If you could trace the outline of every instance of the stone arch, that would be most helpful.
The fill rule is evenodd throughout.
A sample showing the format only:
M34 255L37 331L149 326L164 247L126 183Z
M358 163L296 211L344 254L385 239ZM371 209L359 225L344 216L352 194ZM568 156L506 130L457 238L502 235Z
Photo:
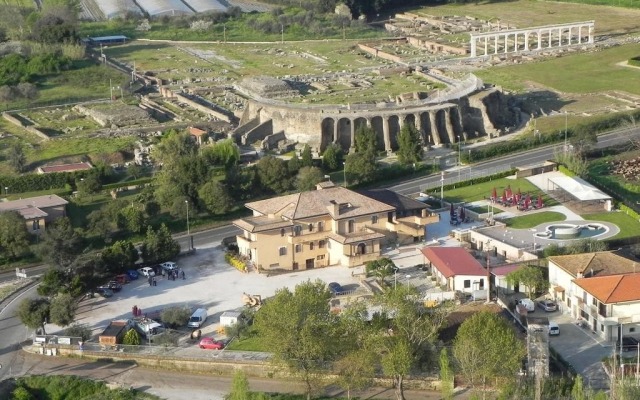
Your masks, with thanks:
M435 117L435 125L437 129L437 134L439 137L441 143L451 143L448 132L447 133L446 113L444 109L436 110Z
M397 137L400 131L401 126L400 125L400 117L397 115L393 115L388 117L389 131L389 135L391 150L394 151L398 148L397 142Z
M352 121L348 118L339 118L337 125L337 138L335 138L335 142L339 144L343 150L348 151L351 145L351 133Z
M333 118L324 118L321 123L321 133L320 152L324 151L329 144L334 142L335 138L334 137L334 130L335 122Z
M450 117L453 130L455 134L464 137L465 140L468 139L468 135L464 130L459 107L454 107L450 109Z
M423 112L418 114L420 122L419 123L421 127L421 132L420 132L423 144L425 145L434 144L432 136L431 138L429 112Z
M383 121L382 117L378 116L376 116L371 119L371 127L375 133L376 134L377 144L378 149L380 149L384 150L384 134Z

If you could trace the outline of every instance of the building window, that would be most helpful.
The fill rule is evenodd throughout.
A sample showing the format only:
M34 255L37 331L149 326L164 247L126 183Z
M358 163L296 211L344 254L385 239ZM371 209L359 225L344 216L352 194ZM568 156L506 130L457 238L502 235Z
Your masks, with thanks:
M602 324L600 324L600 328L601 332L604 332L604 325Z
M302 251L302 245L298 244L296 244L295 247L295 252L298 253Z
M280 232L281 237L284 237L285 235L285 230L283 227Z
M378 216L372 216L371 219L371 223L373 224L377 224L378 222Z
M299 236L301 233L302 229L300 225L295 225L293 229L294 236Z
M39 220L34 220L32 226L32 230L35 231L39 230L40 226L39 225Z
M285 256L287 253L287 248L285 247L280 247L279 250L279 255L281 256Z
M353 220L349 220L348 223L348 233L353 233L355 229L355 221Z
M466 289L471 288L471 280L464 280L463 285L464 288Z
M323 260L325 256L323 255L319 255L315 258L318 260Z
M598 306L598 302L596 298L594 298L596 297L592 298L592 305L597 307Z
M357 250L356 254L359 255L367 254L366 253L366 245L363 243L359 243L357 246Z
M630 327L629 329L629 333L634 333L635 331L635 327Z
M324 227L324 223L322 222L318 222L317 226L317 230L321 232L322 230L323 232Z
M480 279L479 288L480 289L484 289L484 279Z
M309 244L309 248L310 250L314 250L314 242L310 242Z
M314 224L310 223L309 222L308 227L309 232L313 232L313 225Z
M324 240L320 240L318 244L319 249L320 248L324 248L325 246L325 242Z

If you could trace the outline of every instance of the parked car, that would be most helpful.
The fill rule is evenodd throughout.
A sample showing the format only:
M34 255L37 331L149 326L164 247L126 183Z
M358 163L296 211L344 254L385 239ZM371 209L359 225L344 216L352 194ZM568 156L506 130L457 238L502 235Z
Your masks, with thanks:
M622 350L625 351L637 351L638 349L638 345L640 342L639 340L633 337L627 336L623 336L622 339Z
M549 324L549 330L548 332L550 336L560 335L560 330L559 325L555 322L550 321Z
M122 285L116 281L114 279L107 284L108 288L114 292L118 292L122 289Z
M535 304L531 299L527 298L523 298L523 299L518 300L518 304L520 304L526 308L527 312L534 312L535 310Z
M146 276L147 277L151 276L155 276L155 272L153 268L149 267L143 267L138 270L138 271L142 276Z
M139 278L139 274L137 270L133 269L131 269L126 272L126 274L129 276L130 280L136 280Z
M222 350L225 346L224 342L216 340L212 338L205 337L200 340L199 345L200 349L205 349Z
M130 282L131 279L129 275L127 274L120 274L115 276L114 281L122 285L122 284L126 284Z
M112 290L107 286L101 286L96 289L96 293L105 298L108 298L113 296L114 294Z
M556 303L551 300L546 299L539 302L538 301L538 306L542 309L547 312L552 312L557 310L557 306Z
M177 270L178 268L177 264L174 262L169 261L160 264L160 267L169 272Z
M338 295L344 292L343 288L342 287L339 283L335 282L332 282L328 284L328 288L330 292L334 295Z

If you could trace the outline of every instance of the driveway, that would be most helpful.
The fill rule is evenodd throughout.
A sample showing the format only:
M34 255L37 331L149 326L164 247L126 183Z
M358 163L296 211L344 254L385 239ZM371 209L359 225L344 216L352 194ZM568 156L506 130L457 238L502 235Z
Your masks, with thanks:
M582 374L585 384L595 389L607 389L609 386L609 379L603 368L602 363L603 358L612 355L613 349L612 344L597 338L590 330L578 327L570 316L566 315L561 315L557 312L552 313L547 313L550 320L557 322L560 328L560 335L551 337L550 340L550 346L556 351L569 363L573 366L577 373Z

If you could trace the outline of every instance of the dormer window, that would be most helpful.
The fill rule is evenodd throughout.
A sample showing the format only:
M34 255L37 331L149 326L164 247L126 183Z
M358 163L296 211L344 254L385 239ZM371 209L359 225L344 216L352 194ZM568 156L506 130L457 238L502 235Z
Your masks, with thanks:
M302 229L303 228L299 225L295 225L293 229L293 232L294 236L300 236Z

